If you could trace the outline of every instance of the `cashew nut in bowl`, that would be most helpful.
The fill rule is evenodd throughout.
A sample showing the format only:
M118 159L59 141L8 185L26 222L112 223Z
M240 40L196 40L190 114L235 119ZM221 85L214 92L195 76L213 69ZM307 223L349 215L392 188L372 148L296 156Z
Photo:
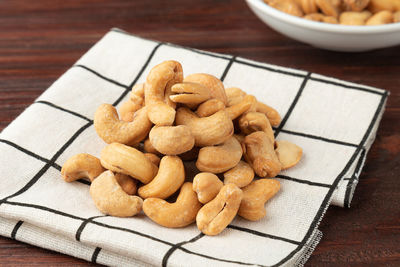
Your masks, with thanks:
M190 110L182 107L177 110L176 117L176 125L185 125L190 128L191 132L195 139L195 145L201 147L214 145L222 143L228 139L232 136L234 130L232 121L229 117L225 110L218 111L218 112L208 117L199 118L197 115Z
M209 89L210 91L211 98L215 98L221 100L224 104L226 106L228 102L227 101L227 97L225 91L224 85L223 84L219 79L212 75L203 73L197 73L186 76L184 79L184 82L188 82L197 83L201 84Z
M225 109L225 105L224 104L221 100L215 99L210 99L199 105L196 111L196 114L200 117L207 117L212 115L221 110L223 110Z
M215 174L207 172L203 172L196 175L193 180L193 189L197 194L197 196L200 202L204 204L209 202L210 201L215 198L215 197L223 186L223 184L221 181Z
M121 187L123 191L127 193L129 195L135 195L137 190L137 184L136 180L127 175L120 173L116 173L114 176L118 183Z
M244 141L242 145L244 149L244 157L247 162L252 166L256 174L261 177L274 177L280 172L281 168L281 164L274 150L274 146L273 144L265 132L258 131L246 136Z
M182 83L178 83L172 86L171 90L172 90L173 95L170 95L170 98L173 102L185 104L190 108L193 108L197 106L207 100L211 97L209 89L203 85L198 83L188 82L184 82Z
M201 207L201 203L198 201L196 193L192 190L192 183L186 181L182 186L179 194L175 203L169 203L163 199L155 198L149 198L144 200L143 206L143 210L146 215L153 221L162 226L172 228L177 228L184 227L194 222L197 214Z
M227 105L228 107L238 103L242 101L242 100L246 95L246 93L242 90L240 88L234 87L230 87L232 88L226 88L225 90L226 96L227 94L228 103Z
M151 153L144 153L144 154L154 165L159 166L160 162L161 159L155 154Z
M276 148L275 149L276 154L282 166L282 170L284 170L292 167L296 165L300 160L302 156L302 151L301 147L297 146L297 145L287 141L282 140L280 141L276 141L275 144Z
M394 13L393 16L393 22L397 23L400 22L400 11L398 11Z
M218 194L214 199L203 206L199 211L196 217L196 221L198 229L207 235L216 235L223 231L234 218L238 211L243 194L241 190L234 184L228 184L224 185Z
M227 141L219 145L214 146L210 146L201 148L196 162L196 166L199 170L203 172L220 173L224 172L232 168L238 164L242 156L243 152L241 145L238 140L234 137L230 137Z
M309 14L318 12L318 8L316 4L316 0L299 0L301 7L305 14Z
M184 182L185 178L185 174L183 162L179 157L175 156L165 156L161 159L159 169L157 174L151 182L139 188L138 193L144 199L152 197L164 199L170 196L178 190Z
M130 145L134 145L145 139L148 134L150 130L152 125L149 119L148 119L146 107L144 107L138 110L133 117L133 121L131 122L120 121L116 109L112 105L108 104L102 104L96 111L94 119L94 126L97 133L106 143L110 143L117 142L123 144Z
M238 215L248 220L253 221L257 221L266 216L266 211L264 206L267 201L271 198L279 191L280 187L279 181L272 179L260 179L254 181L246 187L242 188L243 196L238 213Z
M303 12L301 8L297 3L295 0L265 0L270 6L275 8L283 12L296 16L300 17L303 16Z
M302 18L306 19L321 22L329 23L334 24L338 24L338 20L334 17L330 16L326 16L320 13L311 13L306 15Z
M138 104L142 106L144 105L144 83L140 83L133 86L130 95L130 99L133 103Z
M82 153L73 156L66 161L63 166L61 170L61 174L63 178L66 182L70 182L75 181L82 178L87 178L92 181L103 172L105 171L101 164L100 160L98 158L86 153Z
M244 187L251 183L254 178L254 171L251 166L247 163L243 161L240 161L235 167L231 169L224 173L224 184L232 183L237 185L240 188Z
M378 25L392 23L393 21L393 13L389 11L385 10L383 11L381 11L373 15L367 20L365 25Z
M266 133L272 142L274 142L274 133L272 129L271 125L265 114L258 112L248 112L240 117L239 122L239 127L241 131L245 134L249 134L253 132L260 131L262 131Z
M400 11L400 1L398 0L370 0L370 2L368 6L368 8L373 14L377 13L381 11L392 11L392 12L396 11Z
M330 16L337 18L339 14L341 5L341 0L316 0L316 3L317 5L325 15Z
M101 152L101 162L102 166L106 168L115 172L126 174L135 178L145 184L149 183L156 175L158 171L158 167L153 164L143 153L136 149L122 144L117 143L113 143L106 146Z
M120 116L122 121L128 122L132 122L134 117L135 112L142 108L142 105L138 104L135 103L130 100L126 101L121 105L121 106L119 110Z
M190 128L185 125L179 125L177 126L154 126L151 130L149 134L149 138L152 145L156 150L163 154L168 155L177 155L189 151L194 147L195 139L191 132Z
M353 12L349 11L349 12L342 12L339 18L340 24L347 25L365 25L366 21L372 16L372 13L368 11L358 12Z
M178 62L170 60L172 61L165 61L152 68L146 80L145 87L145 104L148 109L147 111L150 121L157 125L167 126L173 124L175 117L175 109L166 103L165 102L165 92L171 89L166 88L174 85L171 83L177 83L182 82L183 78L183 73L181 64Z
M103 214L107 214L112 216L121 217L130 217L135 215L141 211L142 207L143 201L140 197L136 196L131 196L124 192L120 185L118 183L112 171L105 171L93 181L90 187L90 194L96 206Z
M236 104L226 108L226 112L227 112L229 117L233 120L249 110L252 106L256 104L257 101L255 97L251 95L246 95L240 102Z
M363 10L367 7L370 2L370 0L343 0L343 5L344 9L348 11L352 11L359 12Z

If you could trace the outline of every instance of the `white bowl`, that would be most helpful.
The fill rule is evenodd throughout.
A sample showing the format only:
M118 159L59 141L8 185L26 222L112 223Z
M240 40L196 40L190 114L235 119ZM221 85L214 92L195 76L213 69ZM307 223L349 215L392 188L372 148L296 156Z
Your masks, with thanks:
M358 52L398 45L400 44L400 23L395 23L376 26L349 26L317 22L308 20L287 14L269 6L261 0L246 0L252 11L265 23L275 30L291 38L311 45L320 48L337 51Z

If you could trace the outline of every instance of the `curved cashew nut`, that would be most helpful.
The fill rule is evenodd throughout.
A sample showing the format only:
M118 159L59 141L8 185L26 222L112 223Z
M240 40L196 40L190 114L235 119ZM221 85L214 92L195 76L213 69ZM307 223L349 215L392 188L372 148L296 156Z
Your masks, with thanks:
M96 111L94 119L94 126L97 133L106 143L110 143L117 142L123 144L130 145L134 145L145 139L148 134L150 130L152 125L147 116L147 112L146 107L139 109L135 114L132 122L120 121L116 110L112 105L108 104L102 104Z
M117 143L113 143L106 146L101 152L101 164L107 169L117 172L129 175L139 180L145 184L149 183L156 175L158 171L158 167L153 164L143 153L136 149L122 144Z
M211 97L209 89L203 85L198 83L188 82L184 82L182 83L178 83L172 86L171 90L172 90L173 95L170 95L170 98L173 102L178 103L186 104L189 108L193 108L203 102L207 100Z
M209 202L200 209L196 217L196 221L198 229L207 235L216 235L223 231L234 218L238 211L243 194L241 190L234 184L228 184L224 185L218 194L213 200Z
M206 172L219 173L224 172L232 168L238 164L242 156L243 152L241 145L236 138L232 136L226 141L221 145L205 147L201 148L196 163L196 167L201 171Z
M227 112L229 117L233 120L249 110L252 106L256 104L257 101L255 97L251 95L246 95L240 102L236 104L226 108L226 112Z
M136 103L130 100L126 101L121 105L119 110L120 116L122 121L128 122L132 122L134 117L135 112L142 108L142 105Z
M337 18L340 12L340 10L341 0L315 0L317 5L325 15L330 16Z
M243 98L247 95L244 91L239 88L235 87L225 88L225 92L227 96L228 102L227 107L237 104L242 101Z
M282 141L276 141L275 144L276 148L275 149L276 154L282 166L282 170L284 170L292 167L296 165L300 160L302 156L302 148L290 142L281 140Z
M266 133L272 142L274 142L274 133L272 129L271 125L269 121L263 113L257 112L248 112L240 117L239 122L239 127L244 134L249 134L253 132L260 131L262 131Z
M134 103L143 106L144 104L144 83L139 83L141 84L136 84L132 87L130 95L130 100Z
M318 8L315 0L301 0L299 1L303 10L305 14L316 13L318 12Z
M222 143L228 139L232 136L234 130L232 121L224 110L218 112L208 117L199 118L199 117L187 108L178 108L176 116L176 125L185 125L189 127L195 139L195 146L208 146Z
M359 12L365 9L368 5L370 1L371 0L343 0L343 5L344 9L348 11L352 11Z
M182 82L183 78L183 73L181 63L174 61L165 61L160 64L152 68L146 79L145 88L145 104L148 108L148 116L151 122L157 125L172 125L175 118L175 108L165 103L165 96L171 93L170 88L174 83Z
M144 199L152 197L164 199L170 196L178 190L184 182L185 178L185 174L183 162L179 157L175 156L164 156L161 160L159 170L157 174L151 182L139 188L138 193Z
M200 202L204 204L210 201L215 198L215 197L219 192L223 186L223 184L218 177L214 174L206 172L203 172L196 175L193 180L193 189L197 194L197 196Z
M185 125L180 125L178 126L154 126L151 130L149 134L149 138L152 145L156 150L163 154L168 155L177 155L189 151L193 148L195 141L194 136L193 136L189 127Z
M117 173L114 175L119 185L120 185L124 192L125 192L129 195L135 195L137 190L137 184L136 180L127 175L121 173Z
M253 221L257 221L266 216L266 211L263 205L278 192L280 188L280 184L279 181L272 179L261 179L252 182L252 183L242 189L243 191L243 196L238 213L238 215L248 220Z
M108 214L112 216L123 217L128 217L133 216L140 212L142 208L143 201L140 197L136 196L131 196L124 192L120 185L118 183L114 175L111 171L105 171L93 181L90 187L90 193L93 200L97 208L104 214Z
M271 0L267 2L270 6L275 8L281 11L289 14L295 16L301 17L303 16L303 12L301 8L297 3L296 1L292 0L279 0L271 1Z
M201 84L206 87L210 90L211 98L215 98L221 100L224 104L226 107L227 103L227 98L223 84L219 79L212 75L203 73L196 73L187 76L184 78L184 82L190 82L197 83Z
M261 131L258 131L246 136L244 141L242 145L244 149L244 157L247 162L252 166L256 174L261 177L274 177L280 172L281 168L281 164L274 150L274 145L268 137L266 133Z
M368 11L358 12L353 12L349 11L349 12L342 12L339 18L340 24L347 25L365 25L366 21L372 16L372 13Z
M155 198L149 198L144 201L143 206L143 210L146 215L153 221L162 226L171 228L175 228L184 227L194 222L197 214L201 207L201 203L198 201L196 193L192 190L192 183L187 182L182 185L179 195L175 203L169 203L163 199Z
M240 161L236 166L223 174L224 178L224 184L232 183L237 185L240 188L244 187L251 183L254 178L254 171L251 166L247 163L243 161Z
M225 109L225 105L224 104L221 100L217 99L210 99L199 105L196 111L196 114L200 117L207 117L212 115L221 110L223 110Z
M160 162L161 159L155 154L151 153L144 153L144 154L154 165L159 166Z
M265 114L270 122L271 125L273 126L277 126L280 124L281 120L281 118L278 112L273 108L263 103L258 101L256 104L256 109L255 111Z
M63 166L61 170L61 174L63 178L66 182L70 182L75 181L82 178L87 178L92 181L103 172L105 171L100 162L98 158L86 153L82 153L73 156L66 161Z
M365 25L378 25L392 23L393 21L393 13L389 11L385 10L383 11L381 11L373 15L367 20Z
M143 148L145 152L154 154L159 155L161 155L161 153L155 149L151 143L150 139L148 137L143 143Z

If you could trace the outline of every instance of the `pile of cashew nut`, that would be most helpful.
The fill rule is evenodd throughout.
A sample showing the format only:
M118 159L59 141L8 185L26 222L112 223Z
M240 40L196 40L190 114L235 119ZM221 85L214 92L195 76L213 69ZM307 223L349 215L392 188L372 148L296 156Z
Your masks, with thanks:
M279 10L295 16L301 17L310 20L321 22L336 24L359 26L360 25L377 25L400 22L400 0L264 0L265 3Z
M272 126L279 126L281 118L277 111L238 88L225 88L222 82L212 75L199 73L183 77L181 63L170 60L153 67L148 75L145 83L133 86L129 100L121 105L119 112L110 104L102 104L97 110L94 117L95 132L108 144L101 151L100 159L88 154L78 154L67 160L60 171L65 182L70 182L85 178L91 180L90 193L96 207L104 214L121 217L131 217L143 211L151 220L160 225L173 228L183 227L196 222L198 229L207 235L217 235L227 227L237 214L247 220L258 221L266 215L264 204L280 190L280 183L274 179L268 179L276 176L280 171L296 165L301 159L303 149L287 141L275 141Z

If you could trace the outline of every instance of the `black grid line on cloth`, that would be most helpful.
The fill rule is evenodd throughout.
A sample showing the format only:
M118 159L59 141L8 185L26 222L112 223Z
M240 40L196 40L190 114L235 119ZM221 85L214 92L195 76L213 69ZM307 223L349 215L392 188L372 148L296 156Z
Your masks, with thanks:
M83 115L78 113L64 108L47 101L39 100L40 101L36 101L32 104L42 104L47 105L52 107L70 114L76 116L89 122L92 122L92 120Z
M343 87L349 89L357 90L379 95L385 95L385 92L381 92L366 88L358 86L352 85L348 85L344 83L337 81L332 81L325 79L313 77L310 77L310 81L311 80L327 84L336 85L334 86Z
M101 249L100 247L96 247L96 248L93 253L91 258L91 262L93 263L97 263L97 258L101 250Z
M264 237L271 239L282 241L296 245L299 245L300 243L301 242L297 241L282 237L278 236L271 235L254 230L246 228L233 225L228 225L227 228L234 229L242 232L246 232L257 236Z
M279 262L272 266L278 266L283 264L293 257L296 253L300 251L307 242L318 225L323 215L328 207L333 193L341 180L343 176L348 170L356 159L357 156L364 147L364 145L368 138L383 108L386 99L388 95L387 91L384 92L386 93L382 95L380 102L377 108L373 117L372 118L368 128L365 133L359 145L346 165L340 174L337 176L328 192L325 197L309 228L309 229L301 242L296 248L283 259Z
M74 67L82 68L90 72L104 80L105 80L116 85L125 89L126 89L130 88L126 85L119 83L119 82L112 79L104 76L96 71L86 66L80 64L76 64L76 65L71 66Z
M354 181L355 180L357 179L357 174L360 170L366 158L366 149L367 148L363 147L361 152L360 157L358 161L355 169L346 187L345 197L344 202L344 206L348 208L350 208L350 199Z
M22 222L21 220L17 222L13 229L10 237L15 240L16 240L16 234L18 230L21 226L23 224L23 220Z
M314 182L304 179L300 179L284 175L280 175L280 174L275 177L280 179L287 180L299 183L306 184L311 186L315 186L329 188L332 186L329 184Z
M168 260L170 256L171 256L174 251L183 245L190 243L192 243L203 237L204 235L205 234L201 233L199 234L193 238L187 241L184 241L176 244L169 249L164 256L162 262L162 266L165 267L167 266Z
M94 216L90 217L83 221L76 232L75 237L76 240L79 241L80 241L80 238L83 230L88 223L97 218L106 217L109 215L100 215L98 216Z
M296 77L300 77L303 78L307 76L307 74L302 74L294 72L292 72L288 70L283 70L278 68L274 68L271 66L267 66L255 63L251 63L240 59L235 59L235 63L239 63L245 65L255 68L263 69L268 71L282 74Z

